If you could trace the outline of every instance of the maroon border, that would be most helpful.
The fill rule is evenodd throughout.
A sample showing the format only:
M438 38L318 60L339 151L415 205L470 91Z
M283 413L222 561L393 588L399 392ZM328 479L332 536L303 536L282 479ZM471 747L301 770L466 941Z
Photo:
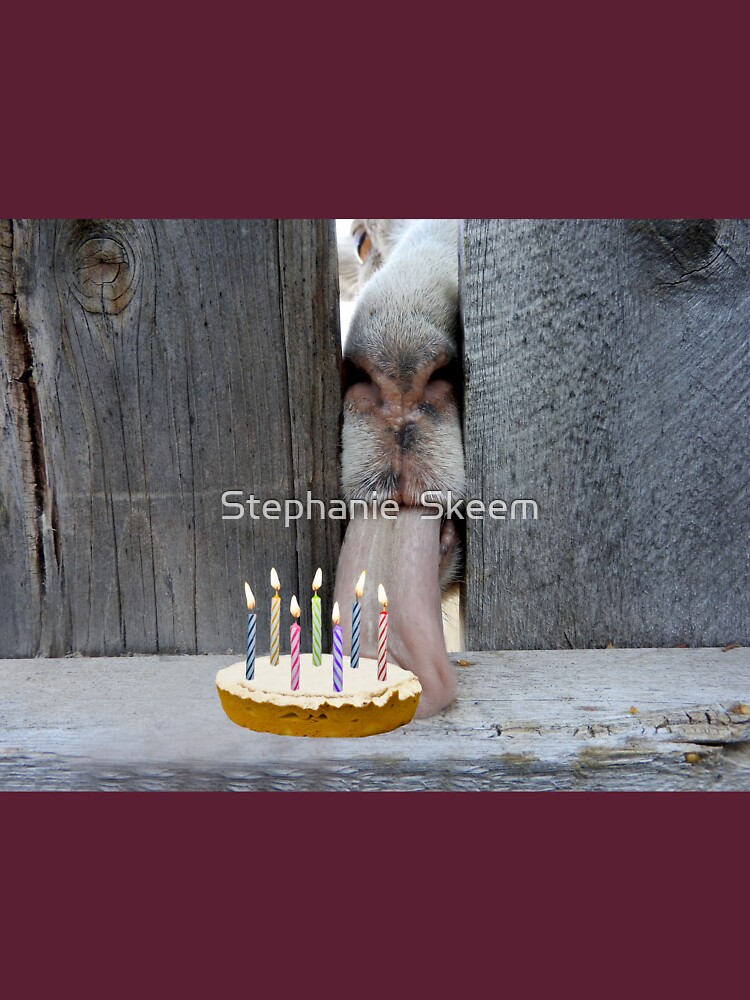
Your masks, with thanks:
M394 794L104 794L3 793L2 908L8 964L26 986L96 983L101 995L175 989L185 978L203 996L228 988L272 988L400 992L435 984L469 997L483 988L525 998L573 984L582 995L671 990L687 976L693 993L741 970L748 802L746 794ZM79 21L75 47L66 46L58 33L71 19L66 7L56 22L7 28L6 37L35 39L35 46L6 44L1 213L18 217L312 217L370 215L510 217L750 217L744 59L732 50L746 38L727 25L687 44L678 18L658 37L655 14L639 35L628 14L613 33L590 19L572 47L556 23L539 45L539 10L521 36L509 24L472 33L483 44L466 64L420 61L417 44L375 54L357 41L298 75L289 70L310 47L310 7L304 25L286 8L283 40L257 24L193 22L193 39L175 22L159 27L158 18L87 43ZM439 93L405 102L387 84L405 64ZM377 149L371 137L378 129L392 138L388 149ZM178 54L183 66L174 74L163 52ZM408 958L398 973L390 960L396 948ZM625 32L628 43L618 57L611 42Z
M435 988L468 997L489 986L507 995L537 997L577 983L584 995L649 995L688 979L692 996L715 983L717 968L733 979L745 938L745 922L732 916L733 904L744 900L748 797L741 794L472 793L142 794L101 795L74 793L3 794L3 902L5 978L20 967L27 987L75 981L82 993L87 984L109 984L106 996L168 990L187 982L189 995L213 995L232 988L343 992L396 994Z
M163 107L151 78L127 81L131 118L118 122L117 90L105 76L98 90L81 81L86 124L53 111L79 82L73 77L55 81L55 104L41 96L24 104L22 92L4 124L0 214L21 217L307 217L352 216L365 206L371 215L478 217L742 217L750 215L749 155L741 75L733 96L729 53L722 49L725 65L717 89L696 82L689 95L672 92L661 107L647 87L632 92L634 105L626 110L622 97L592 76L590 102L566 100L563 81L554 80L554 90L523 96L529 67L511 94L488 88L481 102L476 88L457 94L450 106L440 103L400 109L383 94L365 110L355 99L341 105L342 79L329 77L321 83L337 86L328 103L312 92L300 111L300 94L257 102L246 84L229 100L225 88L193 105ZM637 84L638 68L634 63L620 89ZM16 78L8 64L7 79L28 78L28 66L18 65ZM378 148L377 133L388 137L385 148ZM368 113L367 127L357 121Z

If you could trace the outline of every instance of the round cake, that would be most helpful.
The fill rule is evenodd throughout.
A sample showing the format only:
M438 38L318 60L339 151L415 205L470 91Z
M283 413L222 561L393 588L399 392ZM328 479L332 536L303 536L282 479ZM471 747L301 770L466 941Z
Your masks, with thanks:
M245 662L241 661L219 671L216 677L216 685L224 712L237 725L257 731L282 735L328 737L359 737L388 732L410 722L414 715L422 689L416 676L392 663L387 663L387 681L377 680L377 660L361 657L357 669L351 669L349 657L343 657L343 691L334 693L332 679L332 655L323 653L321 666L313 666L311 653L300 656L300 685L297 691L291 690L290 656L281 656L279 665L271 666L268 656L256 658L254 680L246 681Z

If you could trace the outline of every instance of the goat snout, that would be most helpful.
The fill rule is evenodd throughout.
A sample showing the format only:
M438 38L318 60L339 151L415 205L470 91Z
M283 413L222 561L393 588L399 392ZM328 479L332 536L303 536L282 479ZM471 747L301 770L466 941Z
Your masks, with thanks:
M454 388L447 379L438 376L443 364L435 362L406 377L402 377L374 369L357 369L357 379L346 392L346 407L349 411L368 416L377 421L382 428L392 431L399 447L407 449L415 443L419 426L426 421L433 421L447 409L454 410L456 403Z
M434 714L450 702L456 685L443 638L440 593L459 575L461 524L435 518L427 503L455 501L466 495L461 426L462 379L459 344L457 227L454 220L355 220L352 227L358 259L355 272L360 292L343 351L345 399L342 432L341 494L347 499L394 501L399 508L382 517L369 517L360 510L350 520L340 558L335 594L339 601L347 602L362 568L367 567L368 579L382 580L392 604L389 650L395 661L418 674L423 688L419 711L423 715ZM377 649L376 614L362 614L371 627L361 635L361 649ZM370 586L363 599L377 609L376 593ZM414 605L415 592L423 603Z
M456 392L444 369L444 363L439 360L406 371L395 366L371 365L367 368L351 365L348 374L349 387L345 396L343 443L348 459L342 479L346 496L369 499L375 491L381 500L392 499L403 505L418 505L424 492L452 492L455 497L463 493L463 474L460 423Z

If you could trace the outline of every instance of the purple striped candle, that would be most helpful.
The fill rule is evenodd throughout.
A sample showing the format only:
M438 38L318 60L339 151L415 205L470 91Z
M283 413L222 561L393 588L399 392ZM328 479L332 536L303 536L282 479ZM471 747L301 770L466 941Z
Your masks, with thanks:
M332 615L333 629L333 688L335 692L341 692L343 688L343 646L342 629L340 625L340 614L338 602L335 602Z
M366 571L363 570L359 578L355 588L355 600L353 605L352 620L351 646L350 665L353 670L359 668L360 643L360 628L361 606L360 602L363 595L365 583Z

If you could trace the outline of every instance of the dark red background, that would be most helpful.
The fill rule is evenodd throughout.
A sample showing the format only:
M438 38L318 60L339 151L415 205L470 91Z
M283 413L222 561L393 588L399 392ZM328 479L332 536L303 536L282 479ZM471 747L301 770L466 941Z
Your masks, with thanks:
M0 211L11 216L351 217L355 215L531 217L748 216L746 29L714 6L693 17L686 8L585 5L530 6L489 15L477 6L432 8L272 5L272 10L215 4L206 9L151 4L145 7L59 6L52 12L31 4L4 16ZM399 794L99 795L68 793L0 796L4 977L12 997L63 989L96 997L308 993L400 996L408 993L534 997L575 990L577 996L649 996L732 988L743 972L748 799L744 794Z
M621 8L591 3L516 6L491 16L474 4L410 11L405 4L378 4L377 17L350 5L242 7L212 4L209 13L182 7L173 11L135 2L124 13L91 4L42 12L39 4L25 3L4 14L1 211L20 215L289 217L374 215L524 217L745 216L748 212L746 25L719 5L690 12L686 5L633 3Z
M405 996L507 997L713 996L718 976L728 987L742 979L747 930L743 912L747 875L747 797L742 794L542 794L344 793L19 794L3 796L3 982L18 974L27 992L6 992L8 996L39 996L42 982L54 990L75 983L76 995L117 996Z

